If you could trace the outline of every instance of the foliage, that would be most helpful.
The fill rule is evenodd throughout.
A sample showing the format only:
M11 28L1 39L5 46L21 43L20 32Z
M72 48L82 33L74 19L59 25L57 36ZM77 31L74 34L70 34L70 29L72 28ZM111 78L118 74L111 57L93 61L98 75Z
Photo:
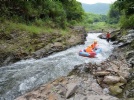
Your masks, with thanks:
M68 21L72 20L81 21L83 16L84 12L80 3L79 3L75 0L1 0L0 3L0 7L1 17L0 15L1 19L2 17L7 19L9 20L13 20L17 22L21 22L29 24L38 20L47 21L48 23L48 20L53 22L55 25L52 27L60 27L65 28L67 24Z
M103 28L105 31L106 31L113 28L116 29L118 28L118 24L114 24L110 25L111 24L106 23L107 19L107 16L105 15L101 15L89 13L86 13L83 17L84 19L82 23L79 23L80 25L85 26L86 30L89 31L95 30L100 32L100 30L101 32Z
M105 22L107 20L107 16L105 15L101 15L90 13L86 13L84 17L86 23L87 22L91 24L95 22Z
M120 15L119 11L115 5L116 4L112 4L110 7L110 9L108 15L108 23L113 24L117 24L119 21Z
M121 17L120 20L120 24L121 28L134 28L134 4L133 0L117 0L113 5L115 6L116 10L117 10L121 13L119 13Z
M122 16L120 20L120 24L121 28L134 28L134 15L133 15L129 17L125 16Z
M134 14L134 4L133 0L117 0L115 3L115 4L118 8L120 12L124 12L125 14L125 15L129 16L133 14Z

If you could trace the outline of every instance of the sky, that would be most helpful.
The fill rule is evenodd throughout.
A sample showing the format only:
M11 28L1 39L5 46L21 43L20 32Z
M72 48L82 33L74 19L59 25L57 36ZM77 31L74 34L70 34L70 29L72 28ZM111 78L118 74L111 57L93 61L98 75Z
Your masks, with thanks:
M118 1L116 0L75 0L80 2L83 3L89 4L102 3L113 3L114 1Z

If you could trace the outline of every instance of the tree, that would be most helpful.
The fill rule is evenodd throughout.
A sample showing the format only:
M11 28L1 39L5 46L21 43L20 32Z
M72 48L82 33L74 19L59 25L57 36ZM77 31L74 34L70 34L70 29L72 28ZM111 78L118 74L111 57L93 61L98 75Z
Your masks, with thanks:
M119 22L120 14L118 9L115 5L115 3L111 5L110 8L108 15L108 23L113 24L117 24Z
M134 26L134 17L133 19L134 15L134 4L133 0L117 0L115 3L115 5L118 9L120 12L121 17L120 22L120 26L123 28L133 28Z

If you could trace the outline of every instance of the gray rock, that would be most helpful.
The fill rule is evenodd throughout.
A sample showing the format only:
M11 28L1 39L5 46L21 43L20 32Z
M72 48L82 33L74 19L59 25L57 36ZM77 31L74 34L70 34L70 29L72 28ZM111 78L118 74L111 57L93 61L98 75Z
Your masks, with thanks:
M99 84L95 83L92 83L91 86L92 91L96 92L94 93L97 94L101 95L103 92L101 91L103 91L101 87L100 88Z
M118 98L110 96L102 95L89 95L88 97L87 95L87 100L118 100Z
M80 94L76 94L73 100L87 100L87 97Z
M120 77L116 76L105 76L103 82L107 84L112 84L116 83L120 81Z
M75 93L75 92L78 87L76 83L70 83L67 85L67 89L66 98L68 98Z
M97 71L99 72L95 72L94 75L97 76L104 76L110 74L110 72L106 71Z

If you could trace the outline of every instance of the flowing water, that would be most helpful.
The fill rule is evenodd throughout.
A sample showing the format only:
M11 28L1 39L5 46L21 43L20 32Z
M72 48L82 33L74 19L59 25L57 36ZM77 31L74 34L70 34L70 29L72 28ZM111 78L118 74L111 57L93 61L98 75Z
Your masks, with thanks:
M65 76L73 69L75 65L92 62L93 63L99 63L103 61L107 58L109 57L109 56L112 52L113 46L104 40L98 38L97 36L101 34L102 33L96 33L90 34L92 33L88 34L88 35L84 45L78 45L69 49L66 50L49 56L38 60L32 59L27 60L23 60L8 66L4 66L0 68L0 100L15 100L13 99L20 95L21 95L34 88L37 87L42 84L61 76ZM99 47L102 48L102 53L98 54L96 58L91 58L83 57L78 55L79 50L86 48L89 45L94 41L94 39L98 41Z

